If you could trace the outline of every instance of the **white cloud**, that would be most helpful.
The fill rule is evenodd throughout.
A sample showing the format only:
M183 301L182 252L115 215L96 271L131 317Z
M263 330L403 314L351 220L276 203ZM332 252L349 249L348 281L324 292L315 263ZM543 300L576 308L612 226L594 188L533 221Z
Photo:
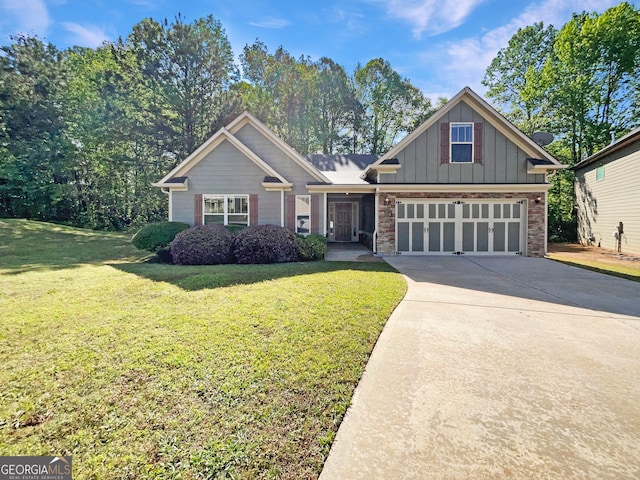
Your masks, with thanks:
M519 16L512 19L509 23L489 31L483 35L444 43L422 55L423 61L436 62L443 66L440 78L441 85L431 87L442 89L446 85L450 85L452 90L449 96L453 95L463 86L467 85L482 95L486 89L481 85L481 81L487 68L499 50L506 47L510 39L519 29L541 21L546 25L553 25L558 29L571 19L572 13L585 11L589 12L593 11L602 12L607 9L618 4L618 0L545 0L540 2L530 3Z
M94 48L100 46L101 44L109 39L103 29L92 25L83 26L72 22L61 22L62 26L68 31L74 34L74 37L71 43L75 45Z
M15 33L19 33L34 34L42 37L46 36L48 28L51 22L47 8L44 0L0 0L0 10L5 18L1 22L6 26L10 25L11 30Z
M487 0L371 0L367 0L373 3L383 4L388 15L402 20L412 25L412 32L415 38L421 38L425 32L430 35L435 35L446 32L455 28L462 24L475 8Z
M281 18L268 17L256 22L250 22L250 25L261 28L274 29L278 29L283 28L291 24L289 21Z

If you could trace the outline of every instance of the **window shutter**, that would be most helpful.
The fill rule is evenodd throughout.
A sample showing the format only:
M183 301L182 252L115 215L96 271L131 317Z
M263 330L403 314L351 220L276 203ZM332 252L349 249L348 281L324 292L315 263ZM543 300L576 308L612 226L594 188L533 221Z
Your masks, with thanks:
M483 160L482 156L483 150L483 123L474 123L474 164L482 164Z
M441 163L449 163L449 153L450 147L449 149L450 139L450 132L449 123L441 123Z
M285 224L287 228L295 232L295 195L291 194L292 195L287 195L286 208L286 220Z
M320 199L320 195L311 195L311 208L310 212L311 218L311 233L320 233L319 223Z
M258 219L258 194L249 194L249 225L257 225L259 220Z
M194 226L203 225L203 194L194 194Z

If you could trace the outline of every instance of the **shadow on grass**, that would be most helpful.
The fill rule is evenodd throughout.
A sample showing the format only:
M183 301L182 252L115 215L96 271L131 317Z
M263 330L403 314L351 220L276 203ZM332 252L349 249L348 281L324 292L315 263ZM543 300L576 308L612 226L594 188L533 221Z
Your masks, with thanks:
M184 266L148 263L125 263L109 264L112 268L157 282L166 282L188 291L194 291L204 289L220 288L237 285L247 285L282 278L319 273L336 272L347 270L369 272L397 272L394 268L383 262L338 262L320 261L318 262L298 262L278 264L258 265L241 265L237 264L205 266Z
M90 264L103 264L107 262L126 261L130 262L140 260L145 254L135 249L129 241L130 235L122 233L95 231L42 222L12 219L0 219L0 269L4 275L15 275L31 271L68 269Z

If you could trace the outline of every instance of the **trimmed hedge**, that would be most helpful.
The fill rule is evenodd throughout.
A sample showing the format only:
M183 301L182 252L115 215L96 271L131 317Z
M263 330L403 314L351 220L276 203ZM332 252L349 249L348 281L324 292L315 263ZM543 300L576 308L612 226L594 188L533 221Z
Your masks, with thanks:
M323 260L325 256L327 248L327 239L325 236L316 234L306 236L298 235L296 238L297 242L299 259L302 261L314 261Z
M234 242L234 254L238 263L245 264L260 264L293 262L298 260L298 246L295 233L283 227L272 225L258 225L256 226L250 226L237 233Z
M149 251L154 253L167 248L174 239L178 233L179 233L191 227L188 224L180 222L155 222L144 226L133 236L131 241L136 248Z
M178 234L171 244L170 251L174 263L182 265L208 265L232 263L234 258L233 253L233 235L223 225L203 225L190 228Z

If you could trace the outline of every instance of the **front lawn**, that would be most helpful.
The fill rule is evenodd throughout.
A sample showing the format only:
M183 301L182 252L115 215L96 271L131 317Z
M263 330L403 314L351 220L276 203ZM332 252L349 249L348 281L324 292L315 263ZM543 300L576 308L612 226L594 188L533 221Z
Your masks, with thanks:
M0 455L73 455L74 478L316 478L372 349L387 318L406 291L402 277L384 263L317 262L260 266L240 265L185 267L140 263L140 254L128 244L128 236L19 220L0 220Z

